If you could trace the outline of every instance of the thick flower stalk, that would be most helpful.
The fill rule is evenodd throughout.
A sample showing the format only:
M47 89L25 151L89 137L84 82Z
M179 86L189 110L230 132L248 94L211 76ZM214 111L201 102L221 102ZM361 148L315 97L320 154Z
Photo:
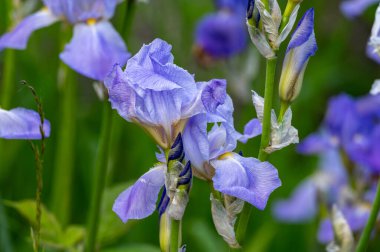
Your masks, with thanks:
M124 65L129 56L127 49L122 39L108 20L113 16L116 5L121 1L115 0L96 0L92 1L82 0L73 1L67 0L43 0L45 7L39 11L27 17L23 20L9 32L0 37L0 50L7 48L12 48L21 50L26 48L30 35L36 30L50 25L60 20L67 21L74 26L74 34L71 40L60 55L61 60L73 69L81 74L93 79L100 80L104 79L115 63Z

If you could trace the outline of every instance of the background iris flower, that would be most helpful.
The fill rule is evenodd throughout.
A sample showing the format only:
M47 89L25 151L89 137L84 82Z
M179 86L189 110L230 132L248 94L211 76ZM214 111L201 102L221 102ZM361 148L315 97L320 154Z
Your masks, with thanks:
M124 64L130 55L123 40L108 20L113 16L116 6L121 0L43 0L45 7L33 14L27 17L18 24L9 32L0 37L0 50L6 48L25 49L30 35L36 30L50 25L60 20L66 21L74 26L74 33L70 42L65 46L64 50L60 55L61 60L73 69L83 75L96 80L103 80L112 68L115 63Z

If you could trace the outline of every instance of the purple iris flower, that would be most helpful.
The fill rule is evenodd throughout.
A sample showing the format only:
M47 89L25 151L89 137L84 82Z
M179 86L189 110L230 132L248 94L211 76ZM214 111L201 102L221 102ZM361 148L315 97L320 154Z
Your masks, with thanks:
M201 52L200 56L204 54L213 59L222 59L231 57L243 51L247 45L247 36L245 24L245 15L246 1L239 1L224 0L220 1L216 1L216 5L219 11L207 15L201 20L199 22L196 29L195 38L196 49Z
M341 10L346 17L349 18L354 18L360 15L370 6L376 3L379 3L379 0L343 0L343 1L340 6Z
M376 11L375 20L371 31L371 35L368 42L367 47L367 56L372 59L376 62L380 64L380 51L379 53L380 47L380 7L378 7Z
M331 205L337 201L342 191L347 186L347 175L338 152L334 148L321 154L321 158L319 170L308 178L297 187L288 200L280 200L275 203L273 209L273 213L276 218L281 221L291 223L300 223L313 219L319 210L320 200L322 199L325 204Z
M343 129L343 146L349 157L354 161L366 167L370 168L371 172L380 173L380 115L380 95L369 95L358 99L355 103L354 109L350 110L345 121Z
M334 148L341 146L342 142L342 138L343 126L349 111L353 110L354 106L354 100L349 96L345 94L341 94L333 98L331 98L328 104L328 107L320 132L312 134L305 139L298 145L297 150L301 153L307 154L320 153L324 152L329 149ZM343 114L342 111L346 111Z
M370 212L370 207L363 205L354 205L348 206L341 207L341 212L342 210L343 215L351 229L354 233L362 231L365 226L369 216ZM332 226L331 219L327 218L320 223L317 236L320 243L326 244L334 240L334 231Z
M236 153L232 152L236 147L238 140L245 142L247 139L261 134L261 125L258 119L253 119L246 125L244 134L240 134L234 129L232 116L233 108L231 99L227 97L226 102L218 107L214 113L198 115L190 119L183 133L184 145L186 156L191 162L193 167L193 173L200 178L213 181L214 188L224 194L241 199L251 204L260 209L264 209L271 192L281 185L277 170L268 162L261 162L254 158L246 158ZM211 130L207 131L209 122L214 125Z
M127 121L134 122L142 126L156 141L163 149L168 149L172 144L177 135L182 131L189 118L195 115L215 109L218 105L224 102L225 96L225 86L220 85L220 80L212 80L208 82L195 82L194 76L173 63L173 56L171 53L171 46L163 40L155 39L152 43L143 46L137 54L128 60L127 65L124 71L117 64L106 79L105 84L109 92L109 99L113 107Z
M0 108L0 138L11 139L41 139L40 124L40 117L38 113L32 110L21 108L16 108L8 111ZM50 137L50 122L45 119L43 127L45 137Z
M108 20L113 16L116 5L121 1L118 0L43 0L45 8L27 17L23 20L11 31L0 37L0 50L6 48L25 49L30 35L36 30L50 25L60 20L65 20L74 25L74 33L70 42L66 45L64 50L60 55L61 60L76 71L90 78L102 81L111 70L113 65L117 63L124 65L130 55L127 50L125 43Z

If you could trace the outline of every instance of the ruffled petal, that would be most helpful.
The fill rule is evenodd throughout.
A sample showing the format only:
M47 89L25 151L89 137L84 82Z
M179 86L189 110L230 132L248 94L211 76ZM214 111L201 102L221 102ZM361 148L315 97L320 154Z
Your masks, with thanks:
M90 78L98 80L104 80L108 73L112 70L112 66L117 63L121 65L125 64L130 55L122 39L109 22L105 21L101 21L91 25L89 25L82 23L75 25L73 38L60 55L60 59L76 71Z
M210 84L205 87L202 92L201 99L203 104L207 111L214 113L219 105L224 104L225 101L227 96L226 89L227 84L225 79L214 79L210 81Z
M7 48L19 49L21 50L26 48L28 40L31 34L36 30L50 25L54 23L60 19L56 16L55 16L47 9L43 9L27 17L18 24L13 30L8 33L4 34L0 39L0 50Z
M152 214L156 208L156 203L158 195L161 189L165 183L165 171L166 167L164 165L160 165L153 168L146 173L141 177L140 177L136 183L121 193L115 201L113 206L113 210L119 217L124 223L131 219L141 219L146 217Z
M9 111L4 110L0 108L0 138L11 139L41 139L40 126L40 117L38 113L32 110L21 108L16 108ZM43 130L44 128L45 137L50 137L50 121L44 120Z
M281 200L276 202L273 209L273 212L276 218L282 221L294 223L307 221L313 218L318 210L317 201L317 189L315 184L311 180L307 180L298 186L292 194L290 198L286 200Z
M217 160L212 160L211 163L215 169L215 174L213 178L213 181L215 189L225 194L239 198L251 204L259 209L263 210L271 193L281 185L277 170L268 162L260 162L259 160L252 158L245 158L235 153L228 153Z
M244 129L244 133L239 139L240 142L246 143L248 139L254 138L262 133L262 126L260 120L255 118L255 119L250 120L245 126Z

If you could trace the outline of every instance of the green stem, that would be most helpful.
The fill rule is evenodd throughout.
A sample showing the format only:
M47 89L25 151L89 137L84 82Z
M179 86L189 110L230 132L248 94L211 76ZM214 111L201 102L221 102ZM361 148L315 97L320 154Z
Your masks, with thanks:
M180 237L180 230L181 222L182 221L178 220L171 219L171 223L170 240L170 252L177 252L179 247Z
M271 113L273 101L274 83L275 74L277 61L277 57L271 59L267 59L266 74L265 90L264 103L264 112L262 126L262 133L259 153L258 158L261 161L265 161L267 157L267 153L265 152L265 148L269 146L270 141L271 119Z
M366 251L367 246L370 238L371 233L375 225L380 208L380 177L378 183L377 187L377 191L375 197L370 214L369 218L367 222L356 249L356 252L362 252Z
M288 109L290 105L288 104L290 103L286 102L281 101L280 113L279 114L278 120L279 124L281 121L282 123L283 117Z
M64 226L68 224L70 219L72 179L73 175L75 154L76 120L77 100L77 84L73 79L73 72L65 65L61 61L58 73L58 83L60 90L61 103L60 106L60 115L61 119L60 124L60 128L58 132L57 146L55 156L55 168L53 180L52 199L52 209L58 219Z
M96 245L96 240L99 222L101 204L103 192L105 186L109 151L110 139L110 135L112 124L112 111L107 99L105 99L103 106L103 116L102 121L100 138L96 157L97 157L95 165L91 199L89 211L90 211L89 216L87 229L86 250L88 252L94 252Z
M266 75L265 88L264 107L263 127L262 133L259 153L258 158L261 161L265 161L267 158L267 154L264 149L269 145L270 140L271 120L271 112L273 100L274 83L277 60L277 57L271 59L267 59ZM252 211L252 206L245 203L242 211L239 218L236 230L236 237L238 242L242 245L251 213Z
M291 15L293 11L297 4L292 0L288 0L287 3L282 20L279 31L282 32L288 22Z

